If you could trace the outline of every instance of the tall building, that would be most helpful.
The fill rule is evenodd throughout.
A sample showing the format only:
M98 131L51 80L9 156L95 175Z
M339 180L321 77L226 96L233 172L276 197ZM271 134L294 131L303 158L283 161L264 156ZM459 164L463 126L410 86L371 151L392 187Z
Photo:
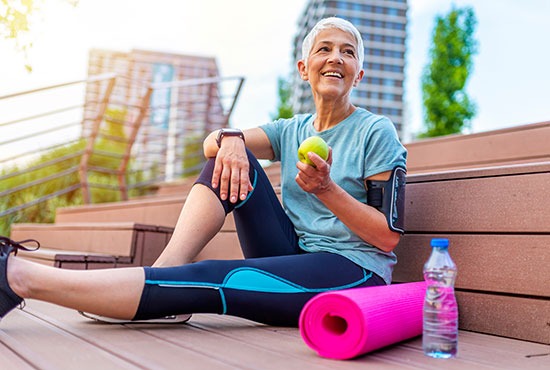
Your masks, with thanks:
M91 49L89 53L88 70L88 76L99 75L106 73L115 73L119 78L112 94L122 100L124 109L129 105L138 105L146 87L152 83L158 83L214 77L219 77L218 67L215 58L134 49L128 52L122 52L110 50ZM196 86L192 89L156 89L153 93L150 100L151 105L148 119L152 126L167 127L169 119L175 119L170 114L178 113L177 121L183 126L184 118L189 123L189 114L202 114L199 125L207 125L211 123L203 119L204 113L199 113L189 110L182 114L182 108L177 112L170 112L170 106L174 98L181 103L189 101L191 96L195 101L199 100L198 95L205 101L208 99L212 85L204 84ZM101 85L91 84L86 87L86 106L96 101ZM219 100L214 99L208 116L223 121L224 117ZM115 101L110 103L111 107L116 105ZM93 108L90 114L96 114ZM209 130L213 127L206 127L205 130ZM173 97L173 92L179 96Z
M218 82L219 74L215 58L141 50L133 50L125 52L97 49L92 49L89 54L88 73L90 77L110 73L117 75L116 82L112 90L103 119L106 128L98 133L113 131L123 137L120 142L131 143L133 152L139 152L143 162L138 164L143 168L160 174L164 173L164 179L169 180L192 173L201 167L204 160L202 153L202 141L210 131L227 125L230 112L229 106L236 97L238 90L231 96L230 91L223 91L222 82ZM88 132L85 136L90 136L94 122L102 103L101 98L107 88L107 81L87 84L85 95L85 125L83 129ZM135 122L139 118L140 128L135 137L131 137ZM152 89L150 95L146 94L148 87Z
M299 22L294 44L293 59L297 61L302 58L301 48L304 37L319 20L326 17L335 16L346 19L355 25L363 36L365 56L363 66L365 73L364 77L360 84L352 91L351 100L354 105L365 108L374 113L384 115L390 118L394 123L400 136L403 136L405 60L406 48L407 0L310 0L306 6L304 13ZM297 74L293 74L291 83L293 95L293 108L295 113L311 112L315 109L311 95L309 84L301 80Z

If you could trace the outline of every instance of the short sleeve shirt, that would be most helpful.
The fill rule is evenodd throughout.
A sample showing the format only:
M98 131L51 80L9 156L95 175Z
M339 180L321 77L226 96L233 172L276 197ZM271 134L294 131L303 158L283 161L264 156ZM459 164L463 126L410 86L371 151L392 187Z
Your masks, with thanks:
M407 152L400 142L393 123L387 118L358 107L352 114L335 126L319 133L313 126L315 115L309 114L297 115L289 119L281 119L261 126L271 142L274 153L274 161L281 161L281 181L283 207L293 223L299 239L300 248L309 252L324 251L339 254L380 276L389 284L396 257L393 252L385 252L363 241L332 213L317 197L302 190L294 180L298 171L296 167L298 147L303 140L314 135L322 137L332 149L331 179L358 201L366 204L366 191L364 179L373 175L391 170L398 166L405 167Z

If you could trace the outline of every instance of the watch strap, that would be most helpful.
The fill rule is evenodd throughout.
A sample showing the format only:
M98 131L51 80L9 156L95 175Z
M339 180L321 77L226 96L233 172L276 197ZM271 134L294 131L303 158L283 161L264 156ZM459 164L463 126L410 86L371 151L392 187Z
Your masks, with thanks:
M242 131L242 130L235 128L224 128L220 129L216 138L216 142L219 148L220 146L221 148L221 143L223 138L228 136L232 136L239 137L244 141L245 141L244 135Z

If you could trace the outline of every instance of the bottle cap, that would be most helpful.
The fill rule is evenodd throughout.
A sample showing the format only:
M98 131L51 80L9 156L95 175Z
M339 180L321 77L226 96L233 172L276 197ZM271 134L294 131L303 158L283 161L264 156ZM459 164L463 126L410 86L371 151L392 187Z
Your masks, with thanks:
M449 242L448 239L444 238L433 238L431 241L431 246L434 247L447 247L449 246Z

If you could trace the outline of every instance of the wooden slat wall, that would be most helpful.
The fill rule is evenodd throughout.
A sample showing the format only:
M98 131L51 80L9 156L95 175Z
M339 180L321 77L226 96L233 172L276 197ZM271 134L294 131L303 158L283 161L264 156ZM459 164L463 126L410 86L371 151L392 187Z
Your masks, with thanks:
M401 282L422 280L422 268L430 253L430 240L434 237L444 237L450 240L450 252L459 269L456 284L460 309L460 327L464 329L550 344L550 196L550 163L535 165L522 165L424 175L409 175L407 179L406 202L406 234L395 251L398 256L398 263L394 272L394 282Z

